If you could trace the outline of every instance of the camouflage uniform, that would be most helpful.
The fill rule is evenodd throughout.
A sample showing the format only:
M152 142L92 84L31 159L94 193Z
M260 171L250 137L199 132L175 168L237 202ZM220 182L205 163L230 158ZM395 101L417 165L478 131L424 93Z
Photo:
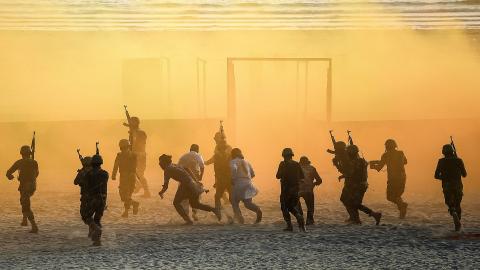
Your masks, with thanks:
M132 199L132 195L134 191L136 182L136 176L137 158L135 154L129 150L124 150L126 151L119 152L116 157L112 174L112 179L116 179L116 175L119 170L120 172L119 194L121 199L124 204L125 211L123 215L124 217L128 216L128 211L132 205L134 208L134 214L136 214L137 208L139 203ZM125 140L127 145L126 148L128 148L128 141Z
M284 161L280 162L276 175L276 179L280 179L281 186L280 203L283 217L288 226L285 230L292 231L292 228L290 212L294 215L301 230L305 231L305 224L303 215L300 209L299 198L299 183L304 177L303 172L298 162L292 160L293 154L292 150L288 148L283 150L282 156L284 157Z
M372 169L376 169L378 171L382 170L385 165L387 166L387 175L388 173L387 182L387 200L391 202L396 204L400 212L400 218L405 218L407 207L408 205L402 198L405 189L406 179L405 165L407 164L407 160L403 151L396 150L397 146L396 142L392 139L388 139L385 143L386 150L384 154L382 155L381 160L375 161L370 162Z
M35 224L34 215L33 211L31 209L31 204L30 199L36 191L36 179L39 175L38 162L32 159L24 157L13 164L8 170L6 174L9 179L13 179L13 173L19 171L18 181L20 182L18 190L20 194L20 202L22 210L23 217L27 219L33 224Z
M350 216L349 222L360 224L359 211L362 211L375 219L377 225L380 223L381 213L376 212L363 205L363 199L368 187L368 172L367 170L368 164L363 158L359 157L358 152L359 152L358 147L354 145L350 145L347 149L350 160L343 169L345 173L345 183L342 191L341 200Z
M132 150L136 156L137 160L136 167L136 173L138 176L141 186L144 190L146 196L150 196L149 188L147 180L145 176L146 166L146 144L147 136L144 131L140 129L136 129L133 135L133 142Z
M83 215L87 206L86 191L85 177L88 172L91 168L89 167L84 166L83 168L78 171L77 176L76 176L74 181L74 185L78 185L80 188L80 214L83 221L87 224L86 221L87 217Z
M442 186L444 195L445 203L448 207L449 212L452 216L456 225L456 230L458 230L461 225L459 223L461 219L462 211L461 207L461 203L463 195L463 190L462 177L466 177L467 173L464 165L463 160L455 156L452 151L452 153L446 153L445 157L439 160L437 166L435 173L435 178L442 181ZM458 220L454 219L458 218Z
M215 196L215 207L220 210L221 204L221 198L226 191L230 200L232 185L231 186L230 154L232 149L230 145L225 142L221 142L216 145L214 156L204 164L214 164L215 178L215 187L216 191Z
M92 169L86 173L84 178L85 182L85 197L86 201L84 207L81 211L82 218L84 218L84 222L90 226L90 230L92 233L92 239L95 245L100 245L100 241L102 230L101 219L105 209L107 197L107 186L109 175L105 170L101 169L100 165L103 163L100 156L92 156Z
M313 190L315 185L320 185L322 182L322 180L314 166L310 165L310 161L305 157L300 158L300 164L304 175L304 179L300 182L299 191L299 197L304 199L307 209L307 219L306 224L311 226L314 222L314 206L315 198ZM303 211L301 207L300 208L301 213L303 216Z

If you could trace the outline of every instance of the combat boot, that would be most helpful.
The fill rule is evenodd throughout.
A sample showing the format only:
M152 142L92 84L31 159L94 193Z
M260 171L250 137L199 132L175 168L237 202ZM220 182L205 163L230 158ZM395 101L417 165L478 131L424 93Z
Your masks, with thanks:
M26 216L24 216L21 223L19 224L22 226L28 226L28 221Z
M299 223L298 226L299 226L299 230L302 232L307 232L306 228L305 223L303 220L303 218L302 218Z
M307 215L306 224L307 226L312 225L314 225L315 224L313 216L313 214L309 213Z
M260 223L262 219L263 214L261 210L259 208L256 213L257 215L255 223L256 224Z
M371 213L371 215L375 220L377 226L379 225L381 220L382 214L383 213L378 212L375 212Z
M287 225L285 229L283 229L283 231L287 231L292 232L293 230L293 226L291 222L292 221L287 221L287 223L286 221Z
M31 229L30 233L38 233L39 230L37 225L34 219L31 219L30 221L31 225Z
M454 220L455 230L456 232L460 231L460 230L462 226L458 215L456 212L452 212L453 222Z
M138 214L139 209L139 205L140 203L135 201L131 204L133 204L133 214L136 215Z
M91 238L93 242L93 246L101 246L101 237L102 231L100 227L93 222L89 225L92 227L92 233Z
M93 231L93 227L91 226L89 226L88 238L92 238Z
M217 218L219 222L220 221L221 221L222 218L221 211L219 208L215 208L214 207L213 212Z
M399 207L400 215L399 213L399 218L401 219L405 219L407 212L408 205L407 203L403 203L403 205Z

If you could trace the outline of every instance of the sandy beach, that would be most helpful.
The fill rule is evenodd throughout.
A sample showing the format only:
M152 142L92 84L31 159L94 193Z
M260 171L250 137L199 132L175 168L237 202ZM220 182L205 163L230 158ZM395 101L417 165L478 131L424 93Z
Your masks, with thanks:
M2 218L0 265L6 269L145 269L149 268L172 269L397 269L415 268L420 269L473 269L480 266L477 252L480 247L480 239L451 240L447 238L455 235L448 213L440 198L420 196L410 203L410 211L406 220L399 220L394 206L381 199L366 199L366 204L385 213L382 226L375 226L369 217L362 215L363 226L354 226L342 224L346 216L335 193L316 190L316 225L310 227L307 234L298 232L288 233L281 232L284 226L275 191L263 192L256 198L264 213L264 221L258 225L252 225L255 217L242 208L247 224L242 225L219 222L209 213L199 213L200 221L193 226L182 226L182 221L170 204L175 191L171 189L163 201L157 195L149 199L141 199L140 215L124 219L120 217L122 208L114 183L110 185L109 205L103 220L104 231L102 247L91 247L91 241L86 237L87 228L81 221L78 212L78 194L73 191L65 192L39 191L33 198L33 206L40 228L38 235L28 233L28 228L19 226L21 216L17 202L17 194L13 189L0 190L3 206L0 210ZM464 233L479 233L479 225L480 205L472 200L464 204ZM203 199L208 203L213 204L213 194L207 194Z

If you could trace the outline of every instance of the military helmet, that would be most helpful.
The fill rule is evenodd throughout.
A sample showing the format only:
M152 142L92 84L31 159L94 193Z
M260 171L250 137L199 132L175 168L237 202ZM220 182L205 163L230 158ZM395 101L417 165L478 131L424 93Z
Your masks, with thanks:
M349 145L347 148L347 152L352 155L357 154L359 153L359 149L358 146L354 145Z
M131 125L136 126L138 127L140 124L140 119L138 117L134 116L130 118L130 121Z
M103 158L99 155L98 154L94 155L91 159L91 164L94 165L102 165L103 163Z
M337 141L336 143L335 141L334 147L335 151L345 151L345 150L347 147L346 143L342 141Z
M226 139L226 137L224 133L220 132L216 132L214 138L214 140L218 142L219 141L227 140Z
M86 167L91 165L92 159L92 158L93 157L87 156L83 158L81 162L82 162L82 165Z
M394 149L398 147L396 141L393 139L387 139L385 142L385 147L388 149Z
M20 154L23 155L28 155L32 153L30 146L26 145L23 145L20 150Z
M307 158L309 157L303 156L302 156L299 161L301 163L299 164L306 165L307 165L311 163L309 159Z
M129 140L125 139L121 139L119 142L119 147L122 148L129 147L130 145L130 144Z
M442 154L447 155L452 155L454 152L454 150L451 144L445 144L442 148Z
M293 150L290 148L284 148L282 152L282 156L285 157L290 157L294 156Z

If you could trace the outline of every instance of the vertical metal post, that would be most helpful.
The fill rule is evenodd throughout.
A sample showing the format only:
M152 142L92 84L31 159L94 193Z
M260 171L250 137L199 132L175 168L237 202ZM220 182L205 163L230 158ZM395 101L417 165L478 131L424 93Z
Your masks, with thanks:
M203 118L206 118L207 107L206 102L207 104L206 95L206 62L204 59L203 64Z
M236 136L236 97L235 80L235 76L233 59L227 58L227 124L230 128L231 138L232 138L231 142L235 144Z
M197 81L197 113L198 117L200 117L201 113L200 93L200 59L197 58L196 64L196 68L197 74L196 73Z
M206 118L206 60L198 58L197 59L196 63L197 79L197 111L199 118Z
M304 113L303 117L305 121L306 120L308 111L308 78L309 62L307 61L305 61L305 66L304 83L304 98L305 96L304 105Z
M168 112L167 113L169 117L172 117L172 111L173 106L172 105L171 86L171 80L170 63L170 59L166 57L162 57L161 65L162 87L163 87L164 67L164 63L166 67L166 81L167 103L167 108Z
M326 110L326 114L327 122L330 123L332 119L332 59L330 59L327 73L327 80L326 103L327 103Z
M297 60L296 65L296 89L295 87L296 95L296 109L295 111L297 119L299 116L299 67L300 64Z

